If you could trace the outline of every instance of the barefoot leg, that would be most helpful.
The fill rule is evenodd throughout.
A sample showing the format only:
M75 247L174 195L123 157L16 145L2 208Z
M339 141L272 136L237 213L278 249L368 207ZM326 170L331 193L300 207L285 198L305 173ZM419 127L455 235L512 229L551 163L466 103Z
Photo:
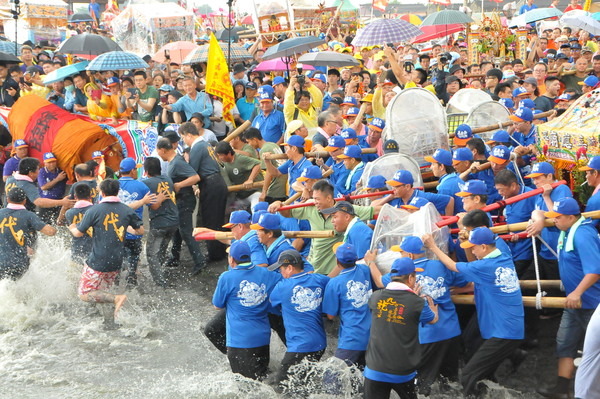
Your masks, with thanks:
M123 305L127 298L127 296L125 295L115 295L114 300L115 308L114 312L115 318Z

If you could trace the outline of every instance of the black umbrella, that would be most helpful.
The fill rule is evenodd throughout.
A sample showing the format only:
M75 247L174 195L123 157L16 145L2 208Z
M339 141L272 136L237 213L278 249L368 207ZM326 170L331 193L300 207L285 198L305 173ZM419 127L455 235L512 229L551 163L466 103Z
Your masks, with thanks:
M57 50L57 52L68 54L97 55L112 51L123 51L121 47L114 41L109 38L99 35L87 33L83 33L72 37L63 42Z
M93 22L94 20L89 14L85 13L78 13L71 15L69 19L69 22L77 23L82 22Z
M5 52L0 52L0 62L7 63L20 63L21 61L20 59L15 56L11 54L3 53Z
M316 37L310 36L305 36L303 37L296 37L285 40L271 47L269 47L263 56L263 60L268 60L285 57L291 57L296 54L305 52L310 50L325 43L325 41Z
M232 27L230 31L231 39L233 42L237 42L239 39L239 34L240 32L249 31L248 33L253 33L253 30L246 27L238 26L234 26L236 27ZM215 34L216 39L220 41L226 41L230 39L228 37L229 33L229 29L225 28L218 31Z

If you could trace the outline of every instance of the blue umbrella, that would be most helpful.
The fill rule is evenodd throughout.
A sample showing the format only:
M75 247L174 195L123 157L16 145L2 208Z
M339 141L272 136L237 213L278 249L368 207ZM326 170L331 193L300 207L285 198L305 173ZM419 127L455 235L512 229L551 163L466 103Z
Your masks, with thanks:
M78 63L65 66L57 69L53 71L46 75L43 81L45 85L64 80L65 78L79 73L84 70L89 63L89 61L84 61Z
M359 30L351 44L355 46L365 46L382 45L388 43L395 43L412 39L424 33L424 32L414 25L404 20L398 19L378 19L368 25L364 28Z
M526 12L512 19L509 24L509 28L517 27L522 26L546 19L562 16L563 14L561 11L555 8L538 8Z
M263 56L263 60L269 60L279 58L289 58L296 54L305 52L325 43L327 41L311 36L303 36L301 37L296 37L285 40L271 47L269 47Z
M89 64L86 69L93 71L106 71L121 70L142 69L150 67L142 58L132 53L121 51L112 51L100 55L92 61Z

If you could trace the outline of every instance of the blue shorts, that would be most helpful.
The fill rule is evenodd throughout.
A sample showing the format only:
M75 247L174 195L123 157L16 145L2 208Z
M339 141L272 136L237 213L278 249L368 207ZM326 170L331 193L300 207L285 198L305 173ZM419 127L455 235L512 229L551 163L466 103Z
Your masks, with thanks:
M575 358L578 350L581 346L584 339L587 326L595 309L564 309L556 339L557 343L556 353L558 358Z

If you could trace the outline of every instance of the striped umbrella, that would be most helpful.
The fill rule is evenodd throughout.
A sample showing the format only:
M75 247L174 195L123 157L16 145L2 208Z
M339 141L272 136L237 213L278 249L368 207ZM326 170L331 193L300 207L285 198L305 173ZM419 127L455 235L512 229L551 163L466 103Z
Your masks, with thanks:
M148 68L148 64L140 57L133 53L122 51L112 51L100 55L92 61L89 64L86 69L92 71L107 71L122 70L141 69Z
M416 26L420 25L423 19L423 18L415 14L404 14L397 18L408 22Z
M182 64L188 65L191 64L196 64L208 61L208 55L210 43L208 43L198 47L194 50L184 59ZM245 61L253 58L253 56L243 47L237 44L231 43L231 61L232 63ZM228 53L228 43L223 42L219 42L219 45L223 51L226 57Z
M418 27L406 21L399 19L378 19L362 29L358 31L352 43L355 46L366 46L381 45L387 43L395 43L412 39L424 33Z

